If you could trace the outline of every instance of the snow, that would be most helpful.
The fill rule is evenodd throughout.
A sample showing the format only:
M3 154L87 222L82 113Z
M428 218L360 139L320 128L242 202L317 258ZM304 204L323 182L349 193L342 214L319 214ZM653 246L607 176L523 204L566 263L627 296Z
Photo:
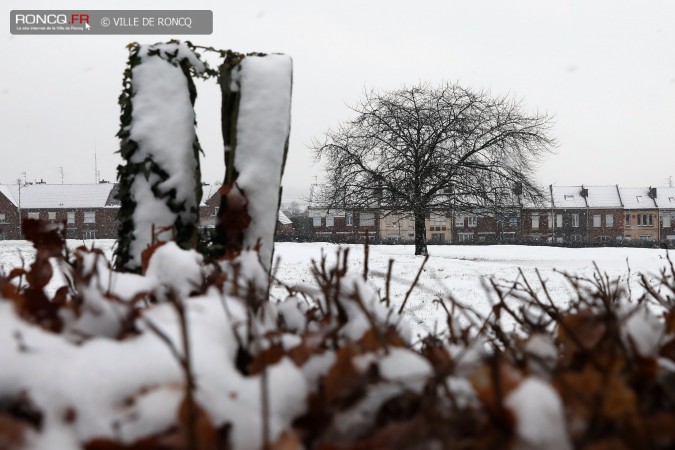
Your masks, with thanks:
M158 300L165 302L167 295L173 295L177 298L186 298L191 293L198 290L204 281L201 266L203 259L202 255L193 250L186 251L179 248L175 242L168 242L155 250L149 262L148 268L145 274L147 278L156 279L163 290L158 293Z
M135 323L139 333L121 340L110 339L118 332L115 320L127 311L127 303L139 292L154 291L160 299L171 290L185 297L202 281L201 256L168 243L158 248L150 260L147 276L113 273L100 255L82 252L77 270L94 275L76 289L87 293L83 316L67 318L65 335L50 333L18 318L11 303L0 301L0 392L10 400L24 393L44 412L42 432L30 436L31 448L74 448L92 438L114 438L128 444L142 436L169 429L176 424L177 409L183 398L183 372L167 344L154 333L153 325L183 354L180 321L174 304L165 301L150 305ZM286 357L268 368L266 375L244 376L235 366L238 347L234 332L245 335L249 319L244 302L214 288L184 301L196 384L195 398L218 427L230 423L232 448L255 449L262 447L262 392L269 393L269 432L273 440L305 411L307 396L336 361L335 353L327 350L313 357L299 368ZM623 276L638 296L637 272L655 273L667 264L663 250L612 248L574 249L542 247L492 246L430 246L431 257L403 316L418 322L416 331L440 329L446 317L433 301L449 292L486 315L492 308L479 288L490 275L514 280L519 266L531 277L535 268L547 279L553 300L562 304L567 296L566 285L554 268L590 276L593 260L612 277ZM338 299L350 320L340 331L340 338L353 342L362 337L371 320L403 327L401 318L385 309L379 299L389 258L395 257L392 303L397 310L423 258L412 256L412 246L371 246L369 266L374 287L362 280L362 246L351 246L350 272L342 279ZM523 344L525 353L537 358L528 362L531 372L504 400L516 421L516 448L570 448L561 401L555 390L537 376L542 365L554 363L557 356L549 338L535 334ZM357 371L364 373L375 365L379 377L356 404L334 416L333 430L357 435L371 424L376 412L386 401L406 391L420 393L434 370L426 359L409 349L394 346L356 356L352 361ZM308 261L326 252L334 260L335 244L276 244L282 262L276 276L287 282L313 288ZM664 330L657 327L652 311L633 302L621 310L626 323L624 339L643 355L654 355ZM455 373L444 381L460 405L473 405L478 400L470 383L463 376L471 374L484 351L484 344L476 338L467 349L448 344L446 348L457 365ZM291 329L302 331L307 322L298 315L308 307L305 298L291 297L279 304L270 305L269 313L282 315ZM0 261L5 268L20 265L21 254L32 260L31 244L23 241L0 241ZM267 275L251 250L234 261L254 284L263 284ZM77 420L65 425L63 415L72 407L77 398ZM280 339L286 350L299 343L297 336L287 335ZM109 293L120 297L112 311L103 297ZM105 254L110 255L114 241L99 241ZM631 279L627 278L626 257L632 265ZM664 370L670 370L669 361L658 359ZM67 273L48 287L54 291ZM71 334L85 335L88 339L73 340ZM285 297L278 286L273 288L279 298ZM247 331L265 332L262 321L259 328Z
M450 293L463 302L469 304L480 313L488 314L493 307L485 294L483 282L490 279L510 281L516 279L520 267L530 281L537 285L537 270L548 284L548 289L554 300L563 307L572 289L558 271L591 276L594 270L593 261L613 279L620 278L623 282L628 281L636 299L645 291L639 284L639 273L655 274L667 266L666 251L659 249L625 248L565 248L538 246L534 247L501 245L489 246L429 245L430 256L418 284L403 312L411 327L413 341L431 332L445 330L447 315L435 301L440 297L445 298ZM385 276L389 259L395 259L393 270L394 278L391 283L391 300L396 309L400 306L423 260L421 256L414 256L414 246L372 245L370 249L370 282L383 296L385 289ZM310 265L311 258L319 261L323 252L333 262L339 245L326 243L277 243L274 250L281 261L275 277L291 286L297 286L308 291L317 292ZM0 268L10 269L21 265L22 257L28 265L33 259L32 245L24 241L0 241ZM255 284L263 288L267 281L267 276L256 264L254 255L244 251L240 261ZM348 245L350 273L361 274L363 267L363 246ZM288 293L285 288L273 284L271 294L279 300L287 298ZM127 279L118 274L112 281L119 294L125 296L123 289ZM95 242L110 256L114 240L100 240ZM52 293L65 282L58 273L47 289ZM68 241L71 248L81 245L83 241ZM364 286L364 295L372 288ZM242 286L246 286L247 281L241 280ZM354 290L354 284L350 283L349 289ZM648 280L656 279L648 275Z
M9 361L0 373L0 392L12 399L24 391L44 413L43 433L34 437L33 448L47 448L55 442L66 443L63 448L75 448L74 442L84 442L93 438L120 438L129 444L143 432L166 429L175 423L177 406L182 396L183 373L166 344L151 331L144 321L152 322L181 350L179 321L172 304L162 303L152 306L138 323L142 334L120 341L99 337L76 345L59 335L50 333L17 318L11 302L0 302L0 361ZM244 377L235 367L236 347L232 325L233 321L245 321L246 315L243 307L235 300L226 298L232 318L225 313L218 294L214 291L209 296L195 297L186 302L194 374L197 381L196 397L199 403L213 418L216 426L232 422L232 442L236 448L257 449L261 447L261 433L250 433L250 429L263 430L260 411L263 378L259 376ZM267 375L270 385L288 385L294 388L270 390L270 435L273 440L303 411L308 390L303 373L285 358L269 369ZM73 424L65 427L62 416L77 398L77 417ZM18 333L29 350L21 352L15 340Z
M82 208L102 208L110 205L108 201L115 184L111 183L101 183L97 184L35 184L22 186L20 196L21 208L26 209L48 208L53 209ZM0 193L4 194L18 207L19 185L2 185L0 189Z
M619 189L624 207L624 209L651 209L656 208L655 200L649 196L649 188L645 187L640 187L638 188L621 188Z
M254 248L260 240L260 258L265 268L271 267L274 245L273 241L280 198L279 190L284 160L284 149L287 144L290 126L291 89L292 83L292 59L284 55L268 55L264 56L248 56L240 63L240 71L233 71L233 87L242 91L237 122L237 137L235 157L235 166L239 174L237 183L248 199L248 212L252 219L251 224L244 237L244 248Z
M514 448L523 450L543 448L561 450L571 449L572 447L566 432L565 422L562 401L556 392L551 386L536 378L531 377L524 380L515 390L511 392L505 400L505 405L515 414L518 443Z
M186 77L178 63L185 58L200 72L205 67L185 44L176 44L158 44L140 47L139 54L143 62L132 69L132 119L129 138L138 144L138 150L131 156L130 163L142 163L151 159L168 175L168 179L162 180L155 174L148 175L138 174L132 185L132 197L137 204L133 216L134 224L134 238L131 243L132 265L140 266L142 251L153 241L152 226L156 229L173 226L179 216L184 224L196 222L197 217L193 209L197 207L195 174L197 169L193 146L195 138L195 114L190 99ZM153 186L158 190L160 197L167 196L174 191L176 204L183 204L183 211L178 214L171 211L152 191ZM177 52L174 63L148 52L159 50L162 55ZM170 230L159 233L158 239L170 240L173 236Z
M586 208L586 200L580 195L582 187L580 186L552 186L552 200L556 208ZM551 192L548 192L550 197Z
M613 185L614 186L585 186L588 190L588 206L591 208L622 208L622 198L619 197L619 192L617 186Z

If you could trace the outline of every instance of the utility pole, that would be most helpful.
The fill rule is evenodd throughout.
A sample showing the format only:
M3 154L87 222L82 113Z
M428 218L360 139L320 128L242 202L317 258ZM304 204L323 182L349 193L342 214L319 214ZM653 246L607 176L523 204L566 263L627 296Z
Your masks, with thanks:
M21 190L22 186L21 182L21 178L17 178L18 192L18 214L19 218L18 222L19 230L19 239L21 239L22 235L22 231L21 224L22 220L21 211ZM25 180L25 172L23 172L24 178Z

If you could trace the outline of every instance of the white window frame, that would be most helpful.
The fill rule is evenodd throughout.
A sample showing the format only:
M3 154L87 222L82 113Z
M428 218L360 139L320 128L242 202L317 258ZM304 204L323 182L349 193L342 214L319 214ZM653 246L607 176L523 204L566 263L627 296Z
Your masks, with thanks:
M84 218L83 223L96 223L96 212L94 211L85 211L84 214Z
M67 224L74 224L75 222L75 212L67 212Z
M470 216L469 215L467 219L468 227L476 227L477 225L477 216L473 215Z
M625 217L625 226L627 227L631 227L631 214L626 214Z
M605 219L605 226L608 228L613 228L614 224L614 220L613 214L606 214Z
M579 227L579 214L577 213L573 214L572 215L572 227L577 228Z
M471 233L469 233L463 232L465 233L460 233L458 234L458 238L459 242L463 242L472 240L474 239L474 235L471 231Z
M347 213L345 217L345 221L347 226L353 226L353 214L351 213Z
M446 225L445 224L445 214L432 212L430 214L430 226L434 227L438 227Z
M593 215L593 227L596 228L600 228L602 225L602 217L600 214L597 214Z
M6 214L4 213L0 213L0 223L6 223Z
M56 220L56 212L48 212L48 220Z
M333 227L334 225L334 216L329 214L329 215L326 216L326 227Z
M455 216L455 227L462 228L464 227L464 216L460 214Z
M540 215L537 213L531 215L531 228L534 229L539 229L540 225Z
M321 223L322 221L320 216L314 216L313 219L313 227L321 227Z
M563 226L563 214L557 214L556 217L556 228L562 228Z
M28 218L30 219L39 220L39 212L28 212L27 215Z

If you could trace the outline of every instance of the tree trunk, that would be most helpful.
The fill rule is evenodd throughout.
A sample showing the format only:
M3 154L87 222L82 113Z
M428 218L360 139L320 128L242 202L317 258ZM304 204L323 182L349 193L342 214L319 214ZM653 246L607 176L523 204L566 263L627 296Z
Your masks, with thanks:
M428 253L426 241L425 218L425 213L419 211L414 213L415 233L415 255L421 255L425 256L429 254Z

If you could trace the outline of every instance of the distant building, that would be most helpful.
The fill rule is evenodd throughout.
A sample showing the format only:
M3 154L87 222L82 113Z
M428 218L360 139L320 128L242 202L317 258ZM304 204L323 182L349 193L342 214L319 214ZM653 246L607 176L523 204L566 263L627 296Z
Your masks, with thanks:
M659 212L656 200L657 188L620 188L619 190L623 203L624 211L624 239L630 240L659 241Z
M29 218L55 222L62 222L66 224L66 237L70 239L106 239L115 238L117 234L117 212L120 206L119 201L114 198L117 192L117 185L110 183L88 184L39 184L15 185L5 185L0 188L0 239L21 239L19 210L22 218Z
M660 187L656 189L656 201L658 206L660 222L659 239L661 241L666 241L675 244L675 187Z

